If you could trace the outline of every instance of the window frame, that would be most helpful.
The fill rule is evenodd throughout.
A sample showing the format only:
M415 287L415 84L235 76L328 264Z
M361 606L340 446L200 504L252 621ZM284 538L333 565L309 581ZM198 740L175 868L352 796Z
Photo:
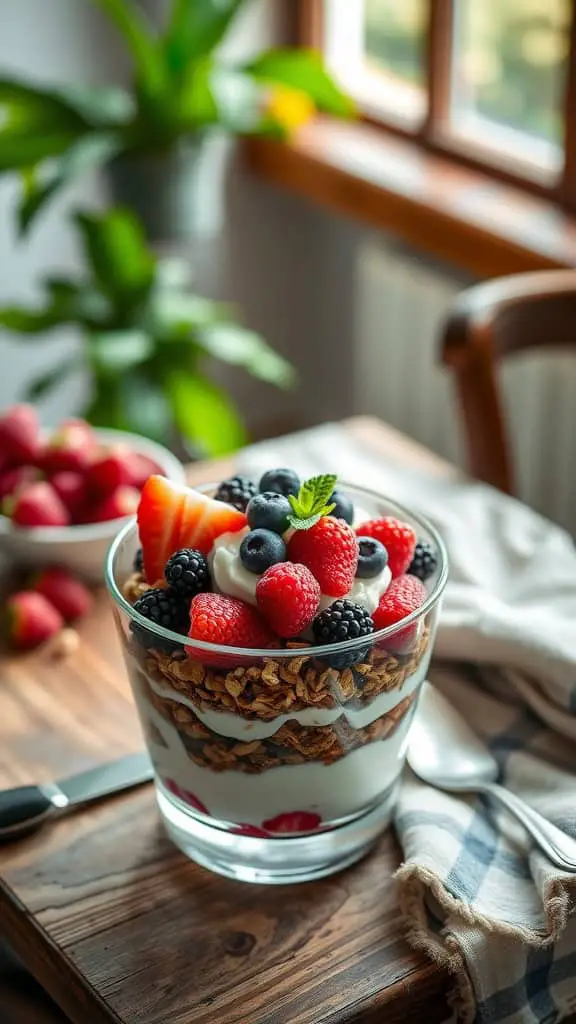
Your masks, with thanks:
M572 10L563 112L564 130L564 160L559 173L552 182L549 175L514 155L495 151L478 140L450 132L447 114L450 96L450 65L455 0L427 0L428 20L425 44L425 93L428 97L427 113L421 124L412 126L386 116L385 109L380 113L360 111L361 121L408 140L430 153L449 159L458 165L552 201L570 212L576 212L576 0L572 0ZM319 50L323 49L325 0L297 0L296 37L301 45Z

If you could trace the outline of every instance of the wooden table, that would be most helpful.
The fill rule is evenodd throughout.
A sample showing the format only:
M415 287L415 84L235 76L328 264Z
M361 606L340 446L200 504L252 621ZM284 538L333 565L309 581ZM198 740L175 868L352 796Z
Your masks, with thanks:
M391 878L400 856L393 835L384 836L377 851L356 867L323 881L287 887L252 886L229 881L192 865L165 838L156 813L152 788L148 786L61 820L45 832L0 850L0 931L59 1009L45 1001L27 973L0 966L0 1021L4 1024L56 1024L69 1018L76 1024L369 1024L419 1021L434 1024L447 1018L446 979L439 969L406 947ZM141 748L142 741L105 593L100 595L92 615L80 624L81 647L73 656L61 661L45 653L3 657L0 678L0 786L49 780ZM454 474L455 469L376 420L356 419L345 424L354 435L389 458L439 474ZM229 463L196 466L189 476L194 481L223 478L233 466Z

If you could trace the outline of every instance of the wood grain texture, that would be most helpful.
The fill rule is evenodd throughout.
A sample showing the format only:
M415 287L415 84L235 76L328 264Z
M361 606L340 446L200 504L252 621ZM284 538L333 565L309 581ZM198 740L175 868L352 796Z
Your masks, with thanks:
M74 1024L368 1024L419 1021L435 1024L446 1018L446 978L436 967L408 949L402 933L391 876L400 858L392 833L384 837L377 851L354 869L313 884L285 887L250 886L228 881L192 865L167 840L158 820L151 786L66 817L42 833L0 850L0 929L37 980ZM48 780L140 748L142 742L105 593L99 594L93 614L80 625L82 647L65 662L44 654L3 657L0 687L0 785ZM390 457L450 473L452 468L401 436L368 419L350 422L349 430ZM231 470L232 463L196 467L195 480L220 478ZM13 1024L57 1024L49 1004L43 1018L38 1007ZM13 1007L22 994L12 993Z

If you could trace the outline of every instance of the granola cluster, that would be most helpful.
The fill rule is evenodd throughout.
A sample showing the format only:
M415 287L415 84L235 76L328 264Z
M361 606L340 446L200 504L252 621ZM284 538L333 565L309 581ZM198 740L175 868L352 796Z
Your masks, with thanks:
M281 660L263 659L261 663L236 667L229 670L206 666L184 654L168 654L155 650L132 649L146 675L162 686L168 685L187 698L201 710L210 708L235 713L247 719L271 720L280 715L312 707L331 708L349 704L352 708L364 705L383 692L400 689L406 679L414 673L426 651L429 640L429 630L424 630L414 651L406 656L395 655L377 647L370 651L365 662L343 670L328 667L314 656L314 648L298 646L292 658Z
M392 709L364 728L354 729L343 714L334 725L307 727L294 720L285 723L269 738L241 741L214 733L188 708L172 700L161 697L142 679L149 700L158 713L177 729L190 759L198 765L216 771L235 770L250 774L257 774L281 765L296 765L314 761L328 766L352 751L369 743L385 740L392 736L414 703L415 695L408 696Z

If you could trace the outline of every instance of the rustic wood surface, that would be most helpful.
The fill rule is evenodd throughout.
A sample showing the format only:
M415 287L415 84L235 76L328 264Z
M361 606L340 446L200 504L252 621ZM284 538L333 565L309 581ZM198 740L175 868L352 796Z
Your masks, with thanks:
M424 1021L434 1024L447 1016L445 975L404 943L391 877L400 857L394 838L388 833L375 853L352 869L321 882L288 887L251 886L228 881L191 864L165 839L156 811L151 785L65 818L40 834L0 850L0 932L60 1010L45 1000L23 969L0 965L0 1024L59 1024L65 1015L77 1024L354 1024ZM105 593L101 593L93 613L80 624L81 647L64 661L46 652L2 658L0 681L0 786L49 780L140 748L142 741ZM352 433L390 458L444 474L455 472L449 465L375 420L361 419L347 423ZM232 464L196 466L191 476L196 482L222 477Z

